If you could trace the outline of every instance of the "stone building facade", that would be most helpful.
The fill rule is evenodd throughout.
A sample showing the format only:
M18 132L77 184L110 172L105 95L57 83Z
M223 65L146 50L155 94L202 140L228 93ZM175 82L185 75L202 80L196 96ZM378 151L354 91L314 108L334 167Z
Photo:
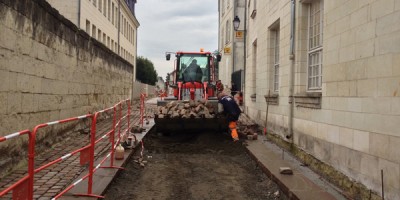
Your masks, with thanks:
M365 1L343 0L336 1L320 0L272 0L268 1L246 0L246 17L241 18L241 23L245 24L245 61L244 112L264 127L267 118L267 130L280 141L293 147L292 151L306 161L306 157L299 155L307 155L309 160L316 159L320 163L310 166L328 176L334 174L344 175L351 183L331 176L331 180L355 197L359 196L367 198L369 189L379 197L382 187L381 172L383 172L385 199L400 199L400 111L400 0L373 0ZM242 1L224 0L238 6ZM268 113L266 112L268 99Z
M135 66L136 65L137 45L137 31L139 24L134 12L134 6L137 0L67 0L69 1L61 0L47 0L52 6L58 10L61 14L72 22L81 29L86 31L89 35L97 40L108 48L122 57Z
M244 57L244 42L245 35L243 22L240 26L239 31L235 31L232 22L236 15L243 19L245 16L244 14L245 10L245 1L243 0L232 1L222 0L218 0L219 28L219 37L218 52L222 55L221 60L219 64L219 78L226 87L231 87L231 83L233 80L238 87L239 91L243 87L244 69L245 62Z

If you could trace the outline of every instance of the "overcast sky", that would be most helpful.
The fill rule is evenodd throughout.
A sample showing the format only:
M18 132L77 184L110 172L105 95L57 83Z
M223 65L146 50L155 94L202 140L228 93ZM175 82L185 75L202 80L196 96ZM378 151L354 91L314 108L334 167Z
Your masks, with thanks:
M165 61L165 52L188 51L199 51L201 47L206 51L212 52L218 48L218 0L138 0L135 8L136 16L140 24L138 31L138 56L142 56L152 61L158 74L165 80L166 74L173 71L173 58L169 61Z

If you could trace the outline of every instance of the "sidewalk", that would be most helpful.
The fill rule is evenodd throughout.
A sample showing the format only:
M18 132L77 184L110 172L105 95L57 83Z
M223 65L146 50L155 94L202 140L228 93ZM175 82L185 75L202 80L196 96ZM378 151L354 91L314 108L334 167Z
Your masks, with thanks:
M262 169L273 181L277 183L280 187L287 195L291 199L318 200L331 200L335 199L344 200L346 199L334 186L325 181L318 175L306 167L292 156L274 144L266 140L263 135L256 140L251 140L247 141L247 149L249 153L254 159L260 165ZM280 174L280 167L290 167L293 171L293 175L288 175Z

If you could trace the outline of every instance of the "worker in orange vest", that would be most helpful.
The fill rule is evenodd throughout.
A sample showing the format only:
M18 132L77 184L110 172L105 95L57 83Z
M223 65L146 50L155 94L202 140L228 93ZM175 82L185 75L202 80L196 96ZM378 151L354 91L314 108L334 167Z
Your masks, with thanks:
M222 92L218 94L218 99L220 104L221 103L223 106L223 112L227 117L227 119L229 123L229 128L231 131L231 136L235 142L239 140L239 139L237 131L237 122L241 113L241 111L238 105L232 97Z

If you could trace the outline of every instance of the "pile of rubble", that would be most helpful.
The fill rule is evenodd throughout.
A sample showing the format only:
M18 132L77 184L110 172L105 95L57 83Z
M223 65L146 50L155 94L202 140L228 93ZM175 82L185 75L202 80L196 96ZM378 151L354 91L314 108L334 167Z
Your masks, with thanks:
M216 110L211 104L204 100L200 100L196 102L196 101L191 100L187 102L182 102L172 101L167 104L164 106L158 106L155 115L156 118L214 118L216 115Z
M238 133L240 136L241 137L246 138L250 140L257 140L258 136L259 129L259 125L251 120L248 116L242 113L240 116L240 117L237 124L238 129Z

